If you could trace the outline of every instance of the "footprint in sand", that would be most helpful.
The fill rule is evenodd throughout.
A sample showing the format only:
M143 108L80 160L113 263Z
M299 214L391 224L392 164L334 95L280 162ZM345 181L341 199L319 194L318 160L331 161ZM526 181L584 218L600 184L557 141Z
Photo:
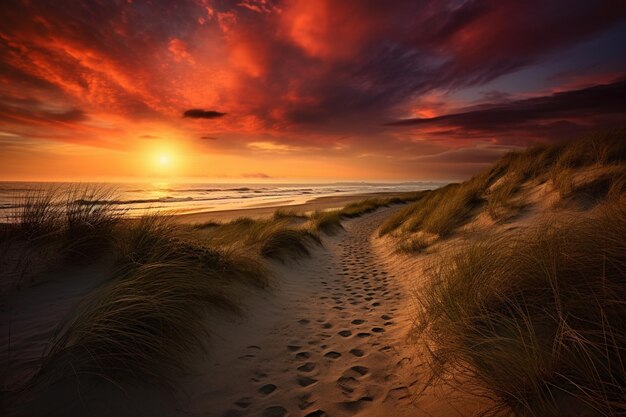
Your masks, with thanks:
M287 415L287 411L284 407L280 406L272 406L265 409L262 414L262 417L283 417Z
M334 351L329 351L331 352L328 352L324 355L326 358L335 359L339 358L342 355L338 352Z
M352 393L358 387L360 383L359 382L356 378L349 376L342 376L337 379L337 383L343 393Z
M314 370L316 366L316 364L312 362L308 362L298 367L297 370L303 372L310 372Z
M311 354L308 352L300 352L296 354L296 358L299 359L306 359L310 358Z
M316 383L317 381L316 379L304 376L298 376L297 379L298 384L303 387L307 387Z
M355 319L354 321L353 319L351 323L355 325L359 325L365 322L365 320L361 319Z
M266 384L258 389L257 391L265 396L270 394L276 390L277 388L277 386L273 384Z
M359 349L354 349L350 350L350 352L351 354L357 357L361 357L365 355L364 354L363 350Z
M367 406L373 402L373 398L369 396L365 396L353 401L346 401L339 403L340 407L350 412L355 413Z
M362 376L366 375L369 371L369 368L362 366L356 365L358 366L352 366L350 369L350 370L355 372L361 376Z
M361 338L365 338L371 336L371 334L367 332L361 332L357 334L357 337Z
M349 330L343 330L337 333L343 337L348 337L352 335L352 332Z

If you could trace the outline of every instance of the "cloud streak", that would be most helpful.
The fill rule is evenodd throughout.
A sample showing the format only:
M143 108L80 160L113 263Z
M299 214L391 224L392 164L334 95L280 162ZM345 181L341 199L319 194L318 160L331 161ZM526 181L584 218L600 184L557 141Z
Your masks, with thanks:
M497 104L485 104L476 109L462 109L458 112L430 118L413 118L386 123L387 126L444 126L464 129L488 131L492 132L510 129L531 122L546 120L566 120L589 115L597 116L602 115L613 115L624 116L626 107L626 78L610 84L595 86L583 89L561 92L550 95L525 99L508 101Z
M214 119L221 118L227 114L218 111L210 110L194 109L190 109L183 112L183 117L187 118L202 119Z

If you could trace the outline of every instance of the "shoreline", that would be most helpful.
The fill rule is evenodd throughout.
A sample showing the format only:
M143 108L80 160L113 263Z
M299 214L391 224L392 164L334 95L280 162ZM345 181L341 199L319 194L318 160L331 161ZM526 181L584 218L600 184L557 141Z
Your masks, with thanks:
M339 209L348 204L370 198L383 197L390 197L403 194L398 192L379 192L377 193L366 193L353 195L316 197L303 203L287 204L294 200L286 200L279 204L272 203L266 206L248 207L236 209L205 211L194 213L174 214L174 222L185 224L189 224L202 223L210 221L230 221L242 217L247 217L255 219L270 218L276 210L281 209L293 210L300 212L307 212L321 210Z

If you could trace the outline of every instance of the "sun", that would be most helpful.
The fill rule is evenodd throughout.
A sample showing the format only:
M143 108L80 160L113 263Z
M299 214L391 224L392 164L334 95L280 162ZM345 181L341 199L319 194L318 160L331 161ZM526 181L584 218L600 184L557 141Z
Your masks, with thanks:
M162 154L158 156L158 162L159 166L163 167L167 167L170 166L172 161L170 156L166 154Z

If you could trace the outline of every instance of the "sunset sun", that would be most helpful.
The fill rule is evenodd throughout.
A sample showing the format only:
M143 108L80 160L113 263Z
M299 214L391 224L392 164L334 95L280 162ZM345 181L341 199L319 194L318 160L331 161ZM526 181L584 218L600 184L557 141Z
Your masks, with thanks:
M166 154L162 154L158 156L158 158L157 162L160 167L168 167L170 166L172 161L170 155Z

